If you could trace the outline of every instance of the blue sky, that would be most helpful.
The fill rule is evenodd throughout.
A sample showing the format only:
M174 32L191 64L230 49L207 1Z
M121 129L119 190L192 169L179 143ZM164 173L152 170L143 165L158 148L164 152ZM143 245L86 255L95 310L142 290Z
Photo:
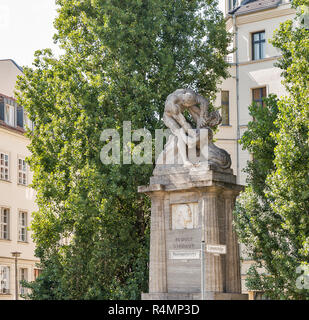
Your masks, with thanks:
M56 15L56 9L55 0L0 0L0 37L1 41L0 54L0 59L12 59L21 66L27 65L30 66L33 60L34 52L39 49L51 48L55 54L59 54L60 50L53 42L52 38L55 31L53 25L53 21ZM219 0L219 6L222 11L224 7L224 0Z

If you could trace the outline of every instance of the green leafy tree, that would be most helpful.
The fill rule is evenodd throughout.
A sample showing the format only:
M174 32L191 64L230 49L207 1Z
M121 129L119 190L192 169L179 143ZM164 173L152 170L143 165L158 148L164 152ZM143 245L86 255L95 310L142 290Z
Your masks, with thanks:
M284 84L288 92L287 96L276 101L271 97L265 110L251 109L252 115L256 117L256 121L250 123L248 130L242 139L243 146L253 154L253 160L247 165L248 185L237 202L235 213L235 222L240 241L246 245L248 255L256 262L249 271L247 284L250 289L263 290L268 297L275 299L309 299L309 158L309 43L309 35L308 26L301 24L296 25L290 20L281 24L279 29L275 33L272 44L281 50L283 56L279 59L278 66L283 70ZM307 3L303 1L298 1L292 5L296 6Z
M227 65L224 60L230 38L225 29L225 22L216 1L196 0L146 0L83 0L58 0L58 15L54 24L57 30L55 38L65 53L59 58L54 58L50 50L37 51L33 68L24 68L25 76L19 80L19 103L25 106L35 124L34 132L29 132L31 156L29 162L34 173L33 186L37 194L38 211L34 213L32 227L37 256L41 262L42 273L38 279L29 285L32 289L29 299L138 299L142 291L146 292L148 284L149 222L149 199L137 194L137 186L147 184L154 165L117 164L103 165L100 160L100 151L105 142L100 141L101 132L108 128L118 129L122 142L122 121L131 121L132 129L146 128L153 134L155 129L163 127L162 118L164 102L168 94L181 87L189 87L210 98L214 96L218 79L227 77Z

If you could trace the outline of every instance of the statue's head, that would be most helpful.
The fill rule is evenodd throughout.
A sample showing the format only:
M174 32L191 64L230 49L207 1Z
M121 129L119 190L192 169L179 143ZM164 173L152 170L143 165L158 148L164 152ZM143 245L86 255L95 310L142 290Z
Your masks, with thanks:
M196 102L196 100L194 96L191 92L188 91L184 93L182 98L183 100L182 104L187 107L189 107L195 104Z

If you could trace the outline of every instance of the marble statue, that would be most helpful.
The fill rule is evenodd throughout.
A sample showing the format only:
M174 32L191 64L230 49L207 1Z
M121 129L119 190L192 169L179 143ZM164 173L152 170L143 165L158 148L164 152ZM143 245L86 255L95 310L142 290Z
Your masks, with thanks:
M218 111L209 111L209 101L205 98L190 89L177 89L166 98L165 107L163 118L164 123L172 131L172 136L165 147L165 160L172 152L174 155L176 146L180 156L182 164L186 167L206 163L220 169L226 169L230 168L231 162L230 155L224 150L216 146L213 142L213 133L212 129L216 126L221 123L222 119ZM188 155L189 148L194 148L199 159L198 161L192 161ZM184 115L185 110L190 114L192 119L196 125L194 129ZM177 137L177 142L175 145L173 138ZM206 133L206 135L201 133L203 128ZM163 161L162 155L158 162Z

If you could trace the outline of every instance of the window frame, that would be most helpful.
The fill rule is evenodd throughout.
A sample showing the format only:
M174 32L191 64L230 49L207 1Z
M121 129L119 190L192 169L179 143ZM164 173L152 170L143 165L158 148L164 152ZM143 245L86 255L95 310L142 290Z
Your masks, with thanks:
M252 60L255 61L265 59L266 41L266 34L265 30L260 31L251 33L251 54ZM259 58L255 57L255 44L257 44L259 48ZM264 55L262 58L262 44L264 44ZM254 40L254 36L257 35L259 35L259 40ZM264 39L261 39L261 34L264 34Z
M18 105L16 108L16 127L18 127L24 129L24 121L25 123L24 118L25 114L24 107Z
M18 213L18 241L21 242L27 242L28 240L28 234L27 230L28 226L28 212L24 210L19 210ZM24 225L22 224L21 223L21 214L24 214ZM22 237L21 236L21 235L25 237L24 238Z
M34 129L34 122L30 120L28 113L24 111L24 128L25 130L30 129L28 130L33 131Z
M221 115L222 119L221 126L230 126L230 91L228 90L221 90ZM223 107L227 107L227 123L223 123ZM227 102L223 102L222 95L223 92L227 92L227 96L228 98Z
M3 181L10 181L10 154L6 152L2 151L0 151L0 180ZM7 179L5 178L6 176L6 168L7 170ZM4 158L7 157L7 160ZM7 161L7 165L5 164ZM3 165L2 163L3 161Z
M39 268L35 268L33 269L34 273L34 280L35 280L41 275L42 271L43 270Z
M0 209L0 240L10 240L10 226L11 212L10 208L3 206L1 206ZM3 222L3 216L4 210L7 210L7 222ZM4 225L5 226L7 227L6 231L3 230ZM4 236L4 232L6 232L7 236L5 238Z
M21 283L21 281L28 281L28 268L22 267L20 267L19 270L19 294L22 295L27 294L27 288L23 287Z
M17 183L18 185L27 186L28 184L28 167L27 163L25 159L25 157L18 156L17 161ZM20 178L20 173L21 175L21 181ZM21 169L20 168L21 165ZM21 164L20 163L21 161Z
M10 294L10 266L6 265L0 265L0 294ZM3 275L4 271L2 270L6 269L6 279L3 279ZM3 287L3 283L5 280L5 287Z
M264 85L264 86L253 88L251 88L251 95L252 103L255 103L261 106L261 107L265 107L265 101L262 99L267 97L267 86ZM254 98L254 92L255 90L259 90L259 96L260 98L256 100ZM265 88L265 96L262 95Z
M228 4L229 10L227 11L230 11L234 9L237 5L237 0L228 0Z
M7 125L12 127L16 127L17 114L16 113L16 107L14 105L7 103L5 103L4 106L4 121ZM8 122L7 115L8 117L7 111L7 107L10 107L8 108L13 109L12 116L13 114L13 124ZM9 113L9 119L11 115L11 114L10 110ZM9 120L11 120L10 118Z

